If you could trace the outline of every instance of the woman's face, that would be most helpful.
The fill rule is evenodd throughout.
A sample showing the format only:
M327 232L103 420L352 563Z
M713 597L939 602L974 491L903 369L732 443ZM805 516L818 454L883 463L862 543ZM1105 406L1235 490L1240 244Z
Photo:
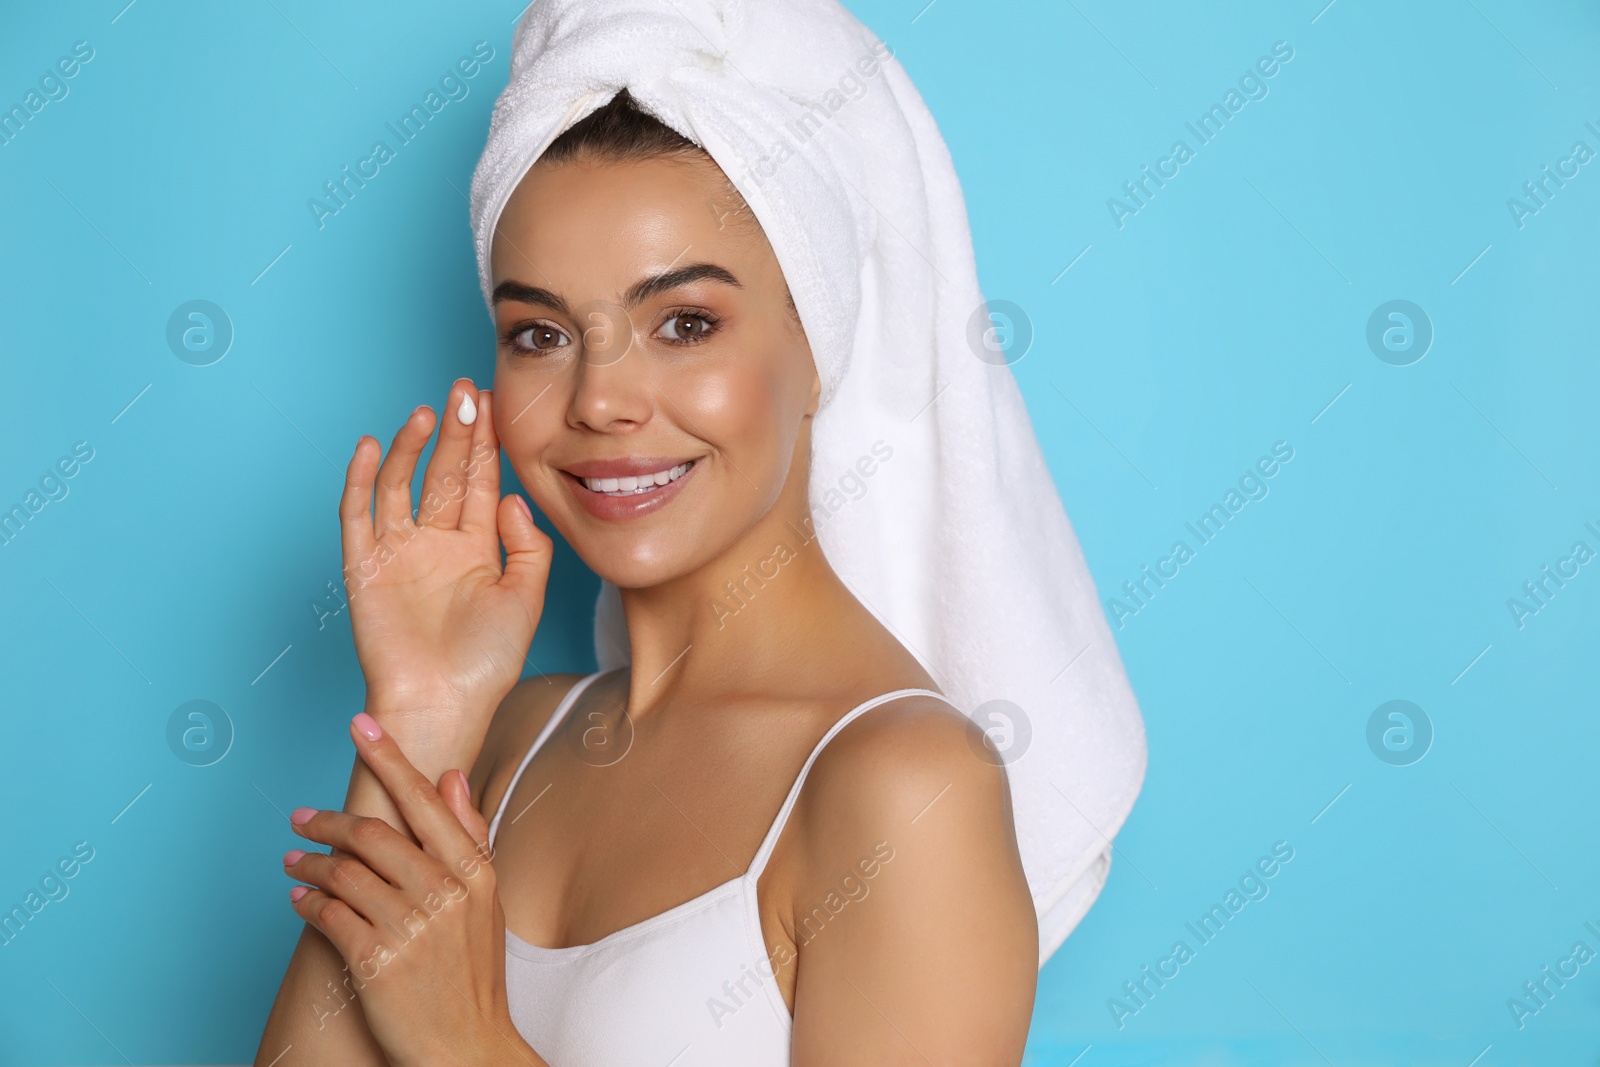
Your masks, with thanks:
M821 388L804 334L786 307L787 290L776 258L754 219L737 220L722 172L711 161L676 158L615 163L579 159L535 166L517 187L499 221L491 253L498 344L493 417L505 453L534 501L593 571L623 588L645 588L688 573L723 554L770 512L792 476L803 493L809 453L809 423Z

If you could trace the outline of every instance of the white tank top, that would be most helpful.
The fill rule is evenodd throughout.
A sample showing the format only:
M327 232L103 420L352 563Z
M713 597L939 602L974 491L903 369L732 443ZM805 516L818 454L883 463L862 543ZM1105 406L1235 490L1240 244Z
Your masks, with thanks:
M758 912L757 883L815 759L842 727L872 708L904 695L920 694L946 699L932 690L909 688L885 693L856 706L833 725L810 753L746 872L686 902L585 945L552 949L536 946L506 930L507 992L511 1017L522 1038L555 1067L788 1067L792 1019L774 978ZM529 762L597 672L574 684L527 751L500 802L488 829L491 847L508 802Z

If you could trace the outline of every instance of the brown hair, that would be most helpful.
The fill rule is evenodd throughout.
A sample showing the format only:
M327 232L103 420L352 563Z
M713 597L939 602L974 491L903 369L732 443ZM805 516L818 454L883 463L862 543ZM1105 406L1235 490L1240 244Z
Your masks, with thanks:
M624 86L606 103L560 134L539 157L538 163L554 165L584 157L609 162L627 162L651 159L715 162L703 148L643 110ZM724 173L725 196L731 202L732 210L718 215L753 234L761 232L759 224L744 198ZM792 295L785 286L787 309L797 327L799 321Z
M624 87L606 103L560 134L541 155L539 162L561 163L587 152L610 162L661 157L690 156L711 159L704 150L642 109Z

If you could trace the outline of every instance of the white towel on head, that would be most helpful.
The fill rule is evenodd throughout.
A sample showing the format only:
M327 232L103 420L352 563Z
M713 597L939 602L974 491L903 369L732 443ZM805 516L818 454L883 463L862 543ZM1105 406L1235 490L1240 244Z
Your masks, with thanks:
M822 405L814 421L810 491L817 536L831 565L865 605L917 656L954 704L1012 739L1006 753L1020 851L1040 920L1041 965L1089 909L1108 873L1111 845L1142 784L1146 758L1143 724L1093 585L1008 364L1022 350L994 351L989 310L979 289L963 196L946 145L920 95L886 46L834 0L536 0L514 34L510 83L495 105L487 145L472 182L471 218L485 299L491 297L490 244L498 218L516 185L552 139L625 87L643 108L706 150L739 189L761 224L789 285L822 381ZM629 662L618 590L606 582L597 605L595 650L602 670Z

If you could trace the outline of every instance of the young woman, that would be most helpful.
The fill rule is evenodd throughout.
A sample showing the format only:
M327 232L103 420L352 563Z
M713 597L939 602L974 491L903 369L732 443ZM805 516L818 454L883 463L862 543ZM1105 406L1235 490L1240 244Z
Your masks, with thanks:
M742 1067L1020 1063L1039 967L1095 900L1144 771L1143 727L1090 579L1009 369L1028 344L1003 342L978 286L960 184L932 117L886 46L831 0L537 0L523 19L471 195L479 278L499 336L493 392L459 379L438 412L418 407L383 456L376 440L357 443L340 509L352 625L369 696L350 728L358 754L343 811L295 810L291 823L306 844L283 857L293 908L307 923L268 1021L257 1064L550 1064L556 1067ZM499 495L502 451L537 507L603 582L595 629L598 673L523 676L553 551L523 497ZM418 502L412 476L437 427Z
M370 697L351 729L359 754L344 812L297 810L295 831L336 853L296 849L284 859L306 927L266 1028L258 1062L350 1064L526 1063L679 1064L1018 1064L1029 1025L1038 960L1036 917L1018 854L1003 766L981 757L983 734L944 700L920 663L842 584L807 528L810 432L821 385L772 249L717 165L620 95L554 142L509 200L494 248L499 346L494 393L459 380L447 396L414 521L411 478L437 418L423 406L401 428L381 465L376 440L358 442L340 510L354 633ZM519 676L540 615L552 547L519 496L499 497L497 447L503 450L536 504L593 570L621 588L633 663L600 676ZM726 585L774 558L763 585L730 602Z

